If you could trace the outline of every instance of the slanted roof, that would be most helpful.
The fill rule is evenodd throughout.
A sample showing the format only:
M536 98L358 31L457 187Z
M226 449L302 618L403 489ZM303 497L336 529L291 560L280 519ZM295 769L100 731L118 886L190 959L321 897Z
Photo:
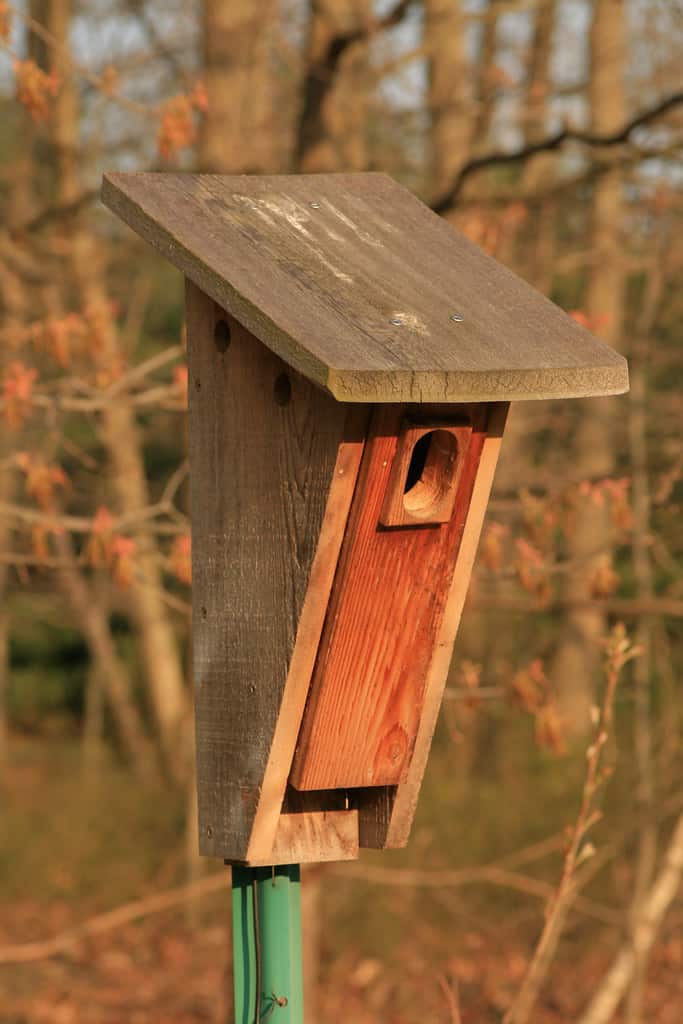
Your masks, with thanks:
M629 387L626 361L521 279L487 255L387 175L373 173L290 176L231 176L164 173L105 174L102 196L106 204L227 311L292 366L345 402L446 402L560 398L621 393Z

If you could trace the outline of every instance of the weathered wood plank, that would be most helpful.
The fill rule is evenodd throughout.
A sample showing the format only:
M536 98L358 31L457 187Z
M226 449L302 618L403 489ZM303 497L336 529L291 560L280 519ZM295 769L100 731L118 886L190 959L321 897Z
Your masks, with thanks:
M460 402L579 396L621 393L629 387L625 361L549 301L462 236L388 176L377 174L259 177L139 173L105 175L102 197L109 207L289 364L345 402Z
M194 285L188 282L187 305L189 364L191 497L193 534L193 643L200 836L201 853L233 860L247 860L248 844L259 809L259 800L271 753L296 636L345 425L347 410L293 371L231 318L226 319L229 330L214 332L224 313Z
M252 866L300 863L316 863L357 859L359 852L358 810L339 810L292 813L284 813L279 816L275 840L267 857L250 859L248 863Z
M427 676L442 621L485 433L485 407L403 409L400 405L378 407L370 431L338 567L290 779L299 790L316 790L396 785L406 779L425 701ZM394 467L400 423L421 413L430 424L446 422L447 411L454 420L471 422L471 429L458 428L463 443L457 475L459 480L453 513L446 523L395 529L382 529L380 515Z

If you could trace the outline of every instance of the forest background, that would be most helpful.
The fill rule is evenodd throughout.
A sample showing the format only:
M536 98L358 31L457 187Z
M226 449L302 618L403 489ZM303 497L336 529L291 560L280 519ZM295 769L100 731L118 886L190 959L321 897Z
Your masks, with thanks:
M309 869L304 880L307 1022L495 1022L680 1022L683 1003L683 793L681 789L683 578L681 395L683 148L683 5L677 0L209 0L202 4L130 0L0 0L0 765L0 1022L223 1022L231 1020L228 879L221 865L197 860L192 766L185 364L181 278L99 205L101 171L172 168L254 174L378 169L392 174L469 237L547 294L630 359L632 391L621 398L514 406L412 842L404 853L364 856L359 864Z

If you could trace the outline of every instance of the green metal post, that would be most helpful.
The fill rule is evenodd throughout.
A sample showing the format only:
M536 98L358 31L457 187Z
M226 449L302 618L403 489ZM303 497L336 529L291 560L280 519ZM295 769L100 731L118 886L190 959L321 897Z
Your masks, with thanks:
M303 1024L303 994L300 893L300 865L253 868L232 866L233 957L235 1024L261 1024L268 1021L272 1024Z

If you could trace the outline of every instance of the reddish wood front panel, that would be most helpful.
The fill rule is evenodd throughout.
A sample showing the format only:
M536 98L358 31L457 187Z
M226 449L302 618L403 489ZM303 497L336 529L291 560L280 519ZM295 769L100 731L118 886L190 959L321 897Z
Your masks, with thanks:
M448 594L485 435L483 426L485 410L481 406L429 407L380 406L374 414L334 584L290 780L300 791L394 785L404 780L410 762L423 704L426 678ZM384 528L379 521L390 478L402 419L406 414L428 418L429 423L470 420L473 429L459 477L459 484L452 517L446 524Z

